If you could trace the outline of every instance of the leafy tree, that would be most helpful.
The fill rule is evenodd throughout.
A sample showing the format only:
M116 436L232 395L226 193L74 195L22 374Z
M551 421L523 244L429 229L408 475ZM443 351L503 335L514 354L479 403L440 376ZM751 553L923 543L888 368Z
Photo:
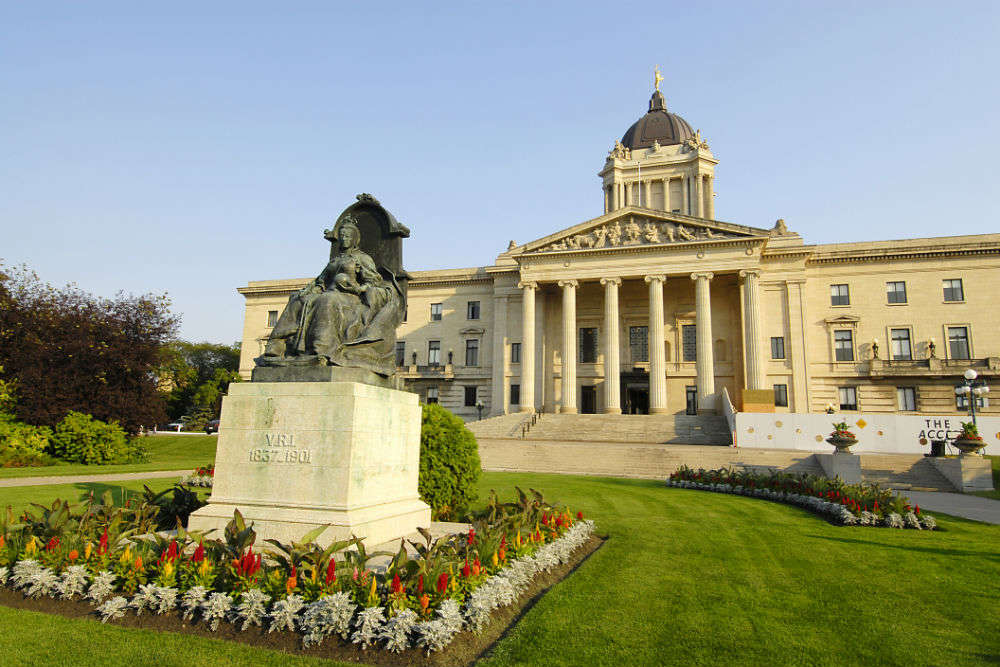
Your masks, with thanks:
M26 267L6 269L0 264L0 364L3 368L1 379L16 382L15 416L28 424L54 427L71 411L89 414L105 422L118 421L127 432L136 433L140 427L165 420L165 404L158 390L156 370L161 367L163 345L175 335L178 319L170 313L166 295L133 295L121 293L110 299L93 296L70 284L59 289L44 283Z
M230 383L240 379L238 373L240 344L225 345L206 342L194 343L183 341L173 341L165 348L162 366L160 370L161 386L168 390L168 412L171 419L189 416L193 427L198 428L206 421L218 417L222 398Z
M434 520L457 520L477 496L476 487L481 471L477 440L460 418L438 404L422 405L422 422L418 489L420 496L431 507Z

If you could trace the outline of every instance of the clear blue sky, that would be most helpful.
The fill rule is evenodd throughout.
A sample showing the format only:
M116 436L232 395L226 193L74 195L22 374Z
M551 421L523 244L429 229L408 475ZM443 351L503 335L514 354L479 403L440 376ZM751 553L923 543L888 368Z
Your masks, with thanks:
M769 227L780 216L811 243L1000 231L995 162L1000 152L1000 2L788 2L423 3L243 2L83 3L9 2L0 7L0 256L6 264L27 263L46 280L109 296L118 291L170 293L186 339L230 342L242 336L242 299L234 290L250 280L314 276L328 253L322 231L359 191L372 192L413 232L404 250L407 269L489 265L510 239L530 240L601 214L600 170L609 147L647 109L653 64L661 64L668 107L702 130L718 159L716 217L741 224Z

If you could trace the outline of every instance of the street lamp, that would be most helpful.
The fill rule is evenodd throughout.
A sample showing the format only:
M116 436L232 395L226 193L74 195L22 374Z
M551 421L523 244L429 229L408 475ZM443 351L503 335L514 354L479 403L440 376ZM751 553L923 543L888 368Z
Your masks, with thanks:
M969 403L969 409L973 425L976 425L976 404L977 400L989 392L989 388L985 381L975 382L979 374L975 370L970 368L964 372L964 384L960 385L955 388L955 392L956 396L966 396Z
M477 400L475 406L478 412L478 419L482 421L482 414L485 406L482 400Z

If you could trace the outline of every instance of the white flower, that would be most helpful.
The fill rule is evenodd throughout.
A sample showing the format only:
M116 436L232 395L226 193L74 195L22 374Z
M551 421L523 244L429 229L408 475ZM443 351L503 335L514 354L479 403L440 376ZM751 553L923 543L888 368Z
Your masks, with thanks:
M269 633L279 630L284 630L295 631L296 627L296 615L305 605L304 599L297 595L291 595L282 600L279 600L272 605L270 615L271 620L268 630Z
M0 585L6 584L9 573L9 568L5 567L0 567Z
M207 622L212 631L217 630L219 624L227 615L230 611L232 606L232 598L228 595L224 593L214 592L202 603L200 608L203 620Z
M935 530L937 527L936 521L933 516L924 514L921 518L921 524L923 529L930 530Z
M206 597L209 592L208 588L201 586L194 586L182 595L181 607L183 611L182 616L184 620L189 621L200 608L204 602Z
M144 609L151 609L156 602L156 584L146 584L140 586L138 592L134 595L129 603L130 607L135 610L136 615L140 615Z
M267 614L267 605L270 601L270 597L257 588L252 588L245 593L241 595L239 604L235 607L232 615L234 624L241 623L240 630L245 632L250 625L261 626Z
M129 605L127 599L121 596L116 596L103 604L97 608L97 612L101 615L103 624L112 619L118 619L123 618Z
M156 586L154 593L154 601L150 606L150 610L158 614L163 614L169 611L176 609L177 605L178 590L176 588Z
M89 578L89 574L86 567L81 565L74 565L67 568L62 576L61 585L61 595L65 598L71 598L77 595L82 595L86 589Z
M304 634L303 645L307 647L319 644L328 635L337 634L344 639L349 638L353 618L357 607L347 593L339 592L332 595L325 596L308 605L300 616L299 625Z
M379 639L385 641L385 648L393 652L401 652L410 647L409 635L418 622L418 615L411 610L405 609L389 619L384 626L379 634Z
M446 623L440 619L422 622L417 625L414 630L416 637L415 644L425 649L428 655L434 651L439 651L446 647L451 641L455 633L451 631Z
M910 511L903 517L906 527L915 529L919 530L923 528L922 527L919 519L914 512Z
M101 602L110 595L114 591L115 585L116 575L109 571L105 570L97 574L87 592L86 598L97 604Z
M371 607L361 610L358 614L354 623L355 631L351 637L351 641L356 644L360 644L363 650L367 648L376 642L381 628L385 622L385 618L382 609L378 607Z

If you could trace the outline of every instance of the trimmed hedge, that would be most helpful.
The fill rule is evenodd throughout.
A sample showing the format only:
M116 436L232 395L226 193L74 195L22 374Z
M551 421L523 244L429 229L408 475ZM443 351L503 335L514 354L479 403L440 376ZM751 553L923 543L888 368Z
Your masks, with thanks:
M438 404L422 405L422 416L419 488L420 497L432 507L432 515L435 520L453 520L458 518L477 497L476 486L481 473L481 467L477 443L473 434L465 426L462 420Z
M89 464L112 464L127 463L142 460L145 453L135 440L130 439L123 428L115 421L108 423L94 418L90 415L70 411L62 421L57 424L50 438L50 452L55 456L70 462Z

